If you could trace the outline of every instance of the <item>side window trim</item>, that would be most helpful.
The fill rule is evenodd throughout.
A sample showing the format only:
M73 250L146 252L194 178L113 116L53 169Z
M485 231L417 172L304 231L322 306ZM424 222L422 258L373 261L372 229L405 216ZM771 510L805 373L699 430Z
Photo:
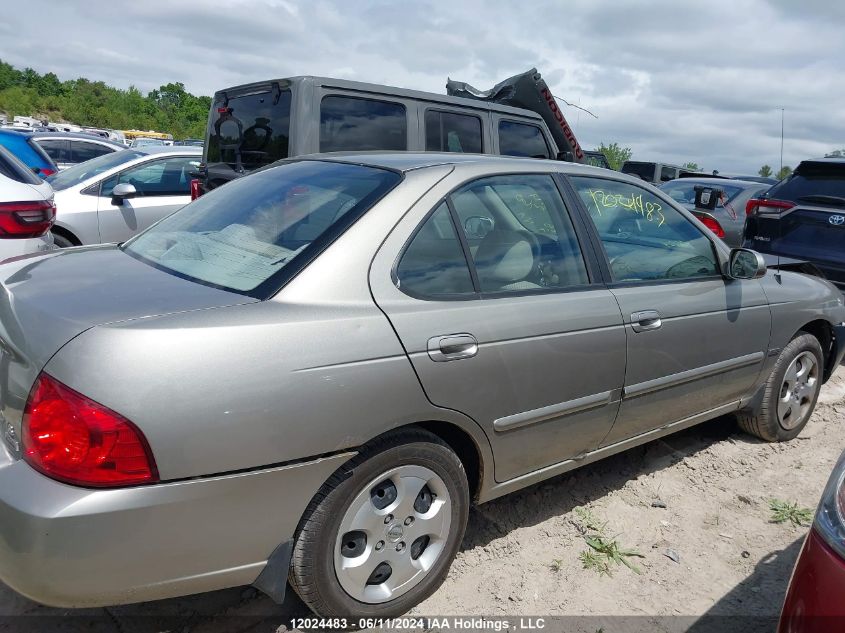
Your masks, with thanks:
M481 296L481 287L477 271L466 236L464 228L460 223L459 218L452 201L452 194L450 193L444 200L448 208L454 229L458 238L463 254L468 266L475 294Z
M709 281L723 277L719 272L715 275L674 279L666 279L635 281L615 281L611 275L609 258L597 229L589 217L589 211L574 186L570 179L572 174L559 173L560 178L579 213L583 226L589 237L597 256L596 258L606 285L609 288L639 287L651 285L660 285ZM679 214L708 241L718 267L722 266L718 247L707 233L700 230L685 214ZM621 183L634 186L640 186L621 179L612 178L603 176L589 176L595 179ZM658 194L650 193L667 202L672 200L658 189Z

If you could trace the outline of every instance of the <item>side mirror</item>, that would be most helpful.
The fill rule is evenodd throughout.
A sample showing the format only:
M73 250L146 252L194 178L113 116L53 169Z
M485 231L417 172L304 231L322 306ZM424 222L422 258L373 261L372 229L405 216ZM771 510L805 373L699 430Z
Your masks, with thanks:
M494 229L494 222L491 218L479 216L472 216L467 218L464 224L464 228L468 239L482 239Z
M766 273L767 268L764 258L757 252L749 249L739 248L735 248L730 251L728 266L728 277L732 279L755 279L763 277Z
M114 205L118 206L122 205L125 199L132 198L137 196L137 191L134 185L127 183L119 183L113 188L111 202Z

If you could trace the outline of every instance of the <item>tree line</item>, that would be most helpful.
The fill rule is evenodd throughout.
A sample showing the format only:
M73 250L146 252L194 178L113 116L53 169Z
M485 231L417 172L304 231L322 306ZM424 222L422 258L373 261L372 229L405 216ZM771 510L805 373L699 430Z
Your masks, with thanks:
M616 143L608 143L602 142L596 150L605 155L611 168L615 170L619 170L624 162L632 159L632 150L628 147L623 147ZM783 166L775 173L769 165L763 165L757 173L763 177L772 177L780 180L790 175L793 171L791 167L787 166ZM701 167L696 163L691 161L681 165L685 169L695 172L701 171ZM829 156L841 156L845 157L845 149L833 151Z
M153 130L172 134L177 139L192 137L203 138L212 97L192 95L181 82L169 83L145 94L133 86L125 90L112 87L103 82L80 78L62 81L52 72L41 74L30 68L20 70L0 60L0 112L5 112L11 121L13 116L19 115L71 122L78 125L121 130L126 129Z

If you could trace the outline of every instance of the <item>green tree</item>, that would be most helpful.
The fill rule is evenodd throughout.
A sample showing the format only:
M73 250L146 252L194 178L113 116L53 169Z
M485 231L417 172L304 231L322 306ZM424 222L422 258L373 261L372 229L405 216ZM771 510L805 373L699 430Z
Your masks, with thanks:
M632 155L632 150L627 147L622 147L616 142L608 144L602 142L598 147L598 151L604 154L611 168L615 170L619 170L624 162L631 159Z
M781 180L789 176L792 172L792 168L788 166L783 166L777 173L775 176L776 179Z
M841 157L845 156L845 149L837 149L828 154L826 154L826 157Z
M177 82L165 84L145 96L133 86L123 90L109 86L103 82L80 78L62 81L53 73L40 74L31 68L20 70L0 60L0 111L12 116L21 115L70 121L76 124L117 129L131 129L154 130L171 133L177 138L203 136L211 103L211 97L194 95L186 91L184 84Z
M693 162L687 162L682 165L683 168L689 171L692 171L697 172L701 171L701 168L697 163Z
M768 164L764 164L760 169L758 172L759 176L764 177L771 177L772 173L772 169Z

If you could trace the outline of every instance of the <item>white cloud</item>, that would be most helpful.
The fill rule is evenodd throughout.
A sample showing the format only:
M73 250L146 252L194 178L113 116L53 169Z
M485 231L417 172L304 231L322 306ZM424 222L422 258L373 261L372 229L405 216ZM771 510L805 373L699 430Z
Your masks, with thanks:
M785 108L784 163L791 164L845 145L845 96L838 65L845 52L845 39L839 36L845 8L825 0L697 0L689 2L619 0L615 2L537 0L519 3L502 0L362 0L353 3L342 0L245 0L211 3L199 0L130 2L93 0L83 3L42 0L38 6L45 19L33 20L22 12L6 12L1 28L0 57L16 66L54 72L64 79L82 76L121 87L134 85L145 91L178 80L195 93L210 94L223 87L254 80L305 74L337 76L443 93L447 76L487 89L505 77L537 66L558 96L593 111L598 120L567 107L565 111L585 148L606 141L633 147L635 158L683 162L690 160L721 171L754 172L762 164L779 165L781 107Z

